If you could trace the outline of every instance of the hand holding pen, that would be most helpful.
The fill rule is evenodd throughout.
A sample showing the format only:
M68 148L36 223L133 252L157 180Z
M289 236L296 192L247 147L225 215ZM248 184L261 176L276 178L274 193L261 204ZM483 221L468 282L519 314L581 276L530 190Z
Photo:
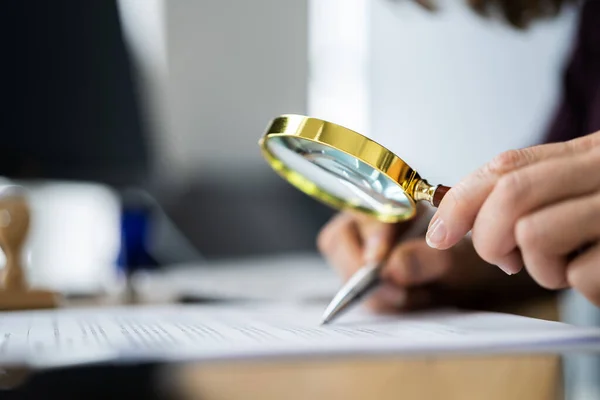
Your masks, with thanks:
M356 299L376 312L391 312L415 310L440 305L468 304L481 297L492 298L494 292L500 292L503 287L514 287L516 282L514 278L508 283L509 277L497 268L487 264L477 256L469 238L465 238L462 243L450 249L442 251L431 248L426 242L425 233L429 220L427 215L423 215L412 221L396 224L387 224L378 222L368 217L350 213L338 213L323 229L318 238L318 247L322 254L346 282L365 266L378 265L377 272L380 279L377 286L363 299ZM524 276L518 279L524 288L523 293L527 293L534 285ZM399 239L409 229L417 234L413 238Z
M274 170L296 188L331 207L365 215L361 217L342 214L326 227L320 238L320 248L329 262L342 271L348 280L325 310L322 322L326 324L376 289L375 302L395 309L452 303L453 293L468 298L480 294L478 307L500 293L505 300L517 300L518 296L536 291L534 282L547 289L563 288L571 284L595 303L600 304L600 293L595 266L600 255L597 224L593 223L599 207L597 182L592 179L600 162L600 132L566 143L556 143L503 153L456 185L454 189L443 185L431 185L396 154L370 138L335 123L307 116L288 114L272 119L259 142L261 153ZM436 206L436 214L429 223L426 239L404 240L395 246L395 233L407 226L399 223L416 219L419 205ZM507 275L523 270L526 261L530 262L524 272L512 278L510 284L503 285ZM569 196L572 201L561 208L559 203ZM466 305L464 299L459 299L455 305ZM536 214L542 205L548 209ZM375 220L394 225L386 227ZM472 230L473 238L464 236ZM452 196L445 196L459 187Z

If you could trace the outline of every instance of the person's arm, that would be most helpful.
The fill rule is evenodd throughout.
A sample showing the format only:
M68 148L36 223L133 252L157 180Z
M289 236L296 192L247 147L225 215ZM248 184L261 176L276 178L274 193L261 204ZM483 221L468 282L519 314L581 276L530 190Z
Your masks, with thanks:
M597 20L600 16L600 2L594 1L588 1L582 7L572 49L562 77L561 96L543 141L545 143L552 143L568 141L585 135L600 129L600 127L593 127L594 120L600 120L600 104L594 106L592 98L600 85L600 43L593 43L600 40L600 24Z

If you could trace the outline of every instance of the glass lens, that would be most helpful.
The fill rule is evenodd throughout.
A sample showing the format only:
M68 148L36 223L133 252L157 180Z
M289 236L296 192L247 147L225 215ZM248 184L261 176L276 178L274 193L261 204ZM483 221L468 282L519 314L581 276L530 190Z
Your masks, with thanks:
M315 184L322 190L356 207L364 208L380 214L395 215L405 215L413 212L413 203L398 184L379 171L352 156L328 146L301 138L293 137L274 136L269 138L266 143L268 150L288 168L294 171Z

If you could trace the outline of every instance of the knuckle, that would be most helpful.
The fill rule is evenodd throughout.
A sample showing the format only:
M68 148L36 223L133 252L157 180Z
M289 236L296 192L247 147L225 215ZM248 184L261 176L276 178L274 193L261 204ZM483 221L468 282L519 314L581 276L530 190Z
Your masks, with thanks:
M361 229L362 235L365 238L372 236L376 236L382 238L387 239L391 237L395 229L397 228L395 224L389 224L378 221L373 220L371 221L367 221L361 225Z
M518 220L515 226L515 238L518 245L520 247L523 249L535 249L539 245L540 236L535 221L531 218L523 218Z
M485 182L489 181L491 177L496 177L497 175L492 166L492 162L489 162L476 169L473 175L475 180L481 182ZM454 190L454 186L448 193L449 194ZM456 186L460 187L460 183ZM463 189L463 192L467 191Z
M498 181L495 188L499 195L501 200L504 205L509 204L513 204L518 201L522 194L524 185L522 175L517 172L511 172L501 177Z
M500 175L513 170L521 166L529 160L531 154L529 149L517 149L519 150L512 149L514 150L509 150L502 153L493 158L487 166L489 172Z
M407 258L404 252L400 248L396 248L389 256L385 270L385 271L395 283L404 285L408 283L409 279L407 268L405 268L407 262Z
M400 252L400 246L397 246L390 252L387 263L391 268L395 268L403 263L403 254L401 250Z
M600 165L600 145L598 145L594 147L591 152L591 161L594 166Z
M575 139L565 142L565 144L571 152L584 152L591 149L600 148L600 131L595 133L591 134Z

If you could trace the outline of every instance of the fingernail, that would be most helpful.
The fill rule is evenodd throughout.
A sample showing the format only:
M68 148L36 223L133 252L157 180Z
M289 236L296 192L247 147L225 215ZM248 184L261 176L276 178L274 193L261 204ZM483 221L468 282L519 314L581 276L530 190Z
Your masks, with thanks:
M379 289L379 293L380 299L389 305L400 308L406 303L407 296L406 291L396 287L389 285L384 285Z
M438 248L442 243L446 237L447 231L446 233L446 228L444 223L440 218L436 218L432 225L430 226L426 235L426 241L429 246L434 248Z
M497 265L498 269L499 268L508 275L513 275L514 272L512 270L514 269L507 265Z
M380 261L378 259L381 247L383 242L383 238L379 235L373 235L368 237L365 245L364 254L365 262L367 263L376 262Z

